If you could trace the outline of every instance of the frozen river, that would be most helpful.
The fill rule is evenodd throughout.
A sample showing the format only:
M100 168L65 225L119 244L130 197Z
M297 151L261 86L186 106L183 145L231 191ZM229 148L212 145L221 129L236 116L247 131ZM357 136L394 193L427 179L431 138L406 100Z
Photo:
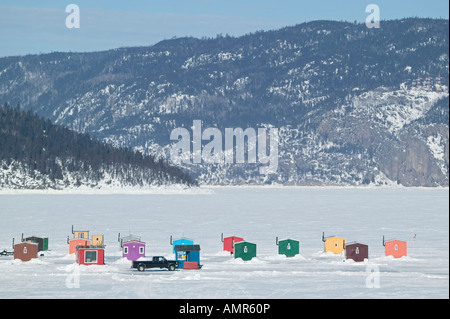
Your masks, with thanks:
M22 194L0 193L0 249L12 250L12 239L19 243L22 233L26 236L34 235L49 238L49 249L43 256L29 262L22 262L9 257L0 257L0 298L263 298L449 298L449 189L363 188L311 188L215 187L194 191L145 194L44 194L40 193ZM147 255L163 255L173 260L170 237L188 237L201 246L201 270L153 271L139 272L130 269L130 263L122 258L117 233L139 235L147 244ZM106 247L106 266L79 266L68 252L67 236L72 237L72 224L75 229L89 230L91 235L104 234ZM344 255L327 254L323 252L322 233L344 237L348 242L357 241L369 245L369 259L360 263L346 260ZM221 233L225 236L237 235L257 245L257 257L245 262L222 251ZM386 238L407 241L409 256L398 259L385 256L382 241L383 234ZM300 254L292 258L278 255L276 237L297 239L300 243Z

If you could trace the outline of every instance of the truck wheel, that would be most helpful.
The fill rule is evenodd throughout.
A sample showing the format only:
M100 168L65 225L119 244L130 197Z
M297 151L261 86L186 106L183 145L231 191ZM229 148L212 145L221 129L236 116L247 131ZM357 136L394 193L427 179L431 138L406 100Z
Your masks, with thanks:
M174 271L175 269L175 265L172 264L168 266L168 270L170 271Z
M144 271L145 269L145 265L141 264L139 264L137 268L139 272L140 271Z

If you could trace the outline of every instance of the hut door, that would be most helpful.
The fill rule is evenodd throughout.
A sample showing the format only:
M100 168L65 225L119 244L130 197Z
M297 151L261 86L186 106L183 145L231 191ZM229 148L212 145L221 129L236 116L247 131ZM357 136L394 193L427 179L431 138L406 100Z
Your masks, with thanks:
M396 243L394 248L397 252L398 248L398 245Z
M291 249L291 245L289 242L287 245L287 250L290 250Z
M186 261L186 252L182 251L178 251L177 254L177 260Z
M356 247L356 249L355 253L358 254L359 254L359 247Z
M23 249L23 254L27 254L27 249L25 246Z
M247 253L248 251L248 249L246 245L244 248L244 253Z

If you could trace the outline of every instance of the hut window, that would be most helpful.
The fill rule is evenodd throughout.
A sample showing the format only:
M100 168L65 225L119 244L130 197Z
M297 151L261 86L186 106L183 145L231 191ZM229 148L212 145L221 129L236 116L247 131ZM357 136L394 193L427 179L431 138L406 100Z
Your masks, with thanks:
M336 240L334 246L337 247L338 247L338 242Z
M248 251L248 249L246 245L244 248L244 253L247 253Z
M398 250L398 245L396 243L394 249L397 250Z
M25 246L23 249L23 254L27 254L27 249Z
M287 245L287 250L290 250L291 248L291 246L289 242Z
M124 254L128 254L128 247L124 247Z
M88 263L96 263L97 261L97 251L85 251L85 262Z
M139 247L139 253L142 254L144 253L144 247Z
M356 247L356 252L355 250L356 254L359 254L359 247Z

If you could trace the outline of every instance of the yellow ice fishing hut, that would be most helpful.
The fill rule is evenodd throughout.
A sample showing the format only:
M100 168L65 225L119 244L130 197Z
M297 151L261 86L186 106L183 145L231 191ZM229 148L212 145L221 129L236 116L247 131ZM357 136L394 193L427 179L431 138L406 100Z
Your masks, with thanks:
M92 245L95 246L103 246L104 244L104 242L103 235L93 235L92 238Z
M345 249L345 244L346 240L345 239L340 237L334 236L325 237L323 232L322 236L322 240L324 243L324 252L331 252L337 254L341 254Z
M75 231L72 224L72 229L73 239L89 239L89 231Z

